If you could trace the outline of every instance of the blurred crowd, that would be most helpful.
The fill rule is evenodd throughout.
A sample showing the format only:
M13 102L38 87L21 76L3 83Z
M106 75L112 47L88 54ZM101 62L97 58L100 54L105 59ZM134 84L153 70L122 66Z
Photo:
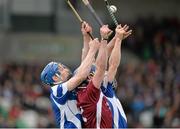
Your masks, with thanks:
M49 89L41 85L39 77L40 75L41 66L33 63L33 65L29 64L21 64L12 63L8 64L2 64L1 68L0 85L0 119L0 127L21 127L19 128L28 127L39 127L37 128L46 127L55 127L54 121L54 117L52 113L51 106L48 98L49 96Z
M134 26L134 35L129 38L125 44L129 48L136 54L140 57L141 61L138 65L130 64L121 65L117 76L118 80L119 87L117 91L117 95L122 101L125 107L126 112L128 117L129 127L180 127L180 22L177 18L168 19L156 20L152 17L145 19L139 19Z
M177 19L166 19L156 20L152 18L147 18L145 19L139 19L134 25L134 33L123 45L139 57L141 60L138 65L132 64L121 64L119 68L117 76L118 86L116 90L118 96L121 101L128 119L128 123L129 127L180 127L180 21ZM48 87L43 87L39 79L40 74L42 67L42 65L34 63L28 64L8 63L10 64L1 64L0 69L0 127L6 128L7 127L37 127L42 128L51 127L55 127L54 116L51 109L51 105L49 99L49 91Z

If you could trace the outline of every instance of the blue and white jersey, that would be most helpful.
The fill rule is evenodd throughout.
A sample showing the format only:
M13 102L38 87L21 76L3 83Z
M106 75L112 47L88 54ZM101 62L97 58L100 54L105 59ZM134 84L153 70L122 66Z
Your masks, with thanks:
M68 91L67 87L67 83L66 82L52 87L51 88L51 93L50 97L52 105L52 106L56 119L57 126L62 129L67 128L81 128L81 123L82 117L78 108L77 107L77 103L76 96L75 92L71 91Z
M106 77L105 75L105 78L101 87L102 93L103 91L104 97L105 95L108 101L108 103L111 109L113 117L113 124L112 128L127 128L127 119L121 104L118 98L116 97L115 92L112 85L113 85L112 83L105 81L107 80Z

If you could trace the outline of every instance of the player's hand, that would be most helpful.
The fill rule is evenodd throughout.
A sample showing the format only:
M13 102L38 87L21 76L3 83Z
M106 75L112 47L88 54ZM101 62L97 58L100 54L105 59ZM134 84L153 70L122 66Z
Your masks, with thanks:
M115 37L121 39L122 40L126 38L132 34L132 30L129 30L129 26L125 25L123 27L120 25L117 26L115 31L116 31Z
M104 25L100 28L100 32L101 38L106 39L108 39L109 35L111 32L111 31L108 27L108 25Z
M98 39L99 38L95 38L95 39L90 41L89 44L90 49L97 51L99 49L100 43Z
M88 32L91 33L92 33L92 28L88 23L84 21L81 26L81 31L84 36L88 36L87 32L88 34Z

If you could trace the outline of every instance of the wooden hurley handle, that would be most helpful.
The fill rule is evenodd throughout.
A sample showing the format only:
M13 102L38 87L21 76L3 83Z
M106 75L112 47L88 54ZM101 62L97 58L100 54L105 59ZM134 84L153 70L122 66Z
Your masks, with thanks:
M85 5L88 5L89 3L89 1L87 0L82 0Z

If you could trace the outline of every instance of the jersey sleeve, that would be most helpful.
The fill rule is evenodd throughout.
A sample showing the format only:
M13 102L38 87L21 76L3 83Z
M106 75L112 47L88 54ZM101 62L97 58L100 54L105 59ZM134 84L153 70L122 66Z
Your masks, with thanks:
M63 84L56 85L52 87L51 88L51 94L52 94L54 99L60 104L62 104L66 102L67 101L69 92L67 88L67 83L61 83Z

